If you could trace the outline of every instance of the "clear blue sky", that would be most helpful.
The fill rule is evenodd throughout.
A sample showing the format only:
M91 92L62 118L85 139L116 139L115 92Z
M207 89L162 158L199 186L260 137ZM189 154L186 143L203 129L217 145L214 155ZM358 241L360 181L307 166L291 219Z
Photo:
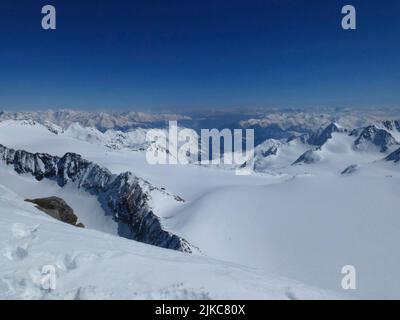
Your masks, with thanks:
M93 108L146 109L240 107L295 107L320 106L345 107L400 106L400 1L396 0L314 0L131 0L96 1L52 0L0 0L0 109ZM57 31L45 31L41 29L41 6L52 3L57 9ZM352 3L357 9L357 31L345 31L341 29L341 6Z

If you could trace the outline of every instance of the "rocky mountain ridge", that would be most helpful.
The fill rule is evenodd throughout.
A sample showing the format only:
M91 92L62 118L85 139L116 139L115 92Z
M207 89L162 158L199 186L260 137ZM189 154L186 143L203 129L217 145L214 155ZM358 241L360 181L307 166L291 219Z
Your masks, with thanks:
M118 224L119 234L124 237L160 247L192 253L191 247L187 241L163 229L160 219L154 213L148 202L150 197L149 193L145 192L141 185L149 183L140 179L130 172L125 172L117 175L98 165L84 159L80 155L73 153L66 153L62 158L43 153L32 153L22 150L16 150L0 145L0 161L13 167L18 174L30 174L38 180L47 179L53 180L61 187L71 183L77 188L96 196L106 214L111 215ZM180 197L175 199L181 201Z

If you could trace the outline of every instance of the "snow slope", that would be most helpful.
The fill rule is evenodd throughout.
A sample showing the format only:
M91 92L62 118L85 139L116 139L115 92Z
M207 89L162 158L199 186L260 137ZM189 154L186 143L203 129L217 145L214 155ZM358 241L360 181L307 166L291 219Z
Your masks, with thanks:
M335 296L314 288L281 278L268 275L261 271L202 257L190 255L142 244L96 231L77 228L52 219L25 202L14 193L0 185L0 299L7 299L196 299L300 299L331 298ZM56 272L56 290L46 290L42 288L43 268L46 264L54 267Z
M44 127L20 128L15 123L7 126L0 123L0 142L10 147L61 155L68 151L80 153L87 159L103 165L113 172L132 171L153 184L185 199L185 203L167 205L162 213L164 227L185 238L200 249L206 256L262 269L269 274L276 274L326 289L343 293L341 286L341 268L348 264L355 265L358 274L357 290L349 293L350 297L373 298L400 298L400 277L397 270L400 260L397 247L400 240L400 217L398 213L400 184L400 174L398 165L381 160L387 155L377 150L360 151L353 148L354 138L343 132L336 132L317 152L320 160L316 163L291 165L308 147L302 142L294 140L287 144L279 142L277 154L261 160L257 163L268 172L247 176L236 176L232 171L194 166L148 165L142 152L133 152L129 150L110 150L103 146L52 133ZM340 174L352 164L356 169L345 175ZM265 142L264 148L272 146Z
M400 174L385 177L384 173L373 175L368 174L368 168L364 168L352 176L310 175L298 176L291 181L260 187L248 186L224 188L208 193L188 204L171 219L170 229L201 249L206 255L240 263L259 267L324 288L341 291L341 268L345 265L354 265L358 271L359 277L358 290L353 293L364 298L399 298L400 278L397 271L400 260L398 250L400 223L399 204Z

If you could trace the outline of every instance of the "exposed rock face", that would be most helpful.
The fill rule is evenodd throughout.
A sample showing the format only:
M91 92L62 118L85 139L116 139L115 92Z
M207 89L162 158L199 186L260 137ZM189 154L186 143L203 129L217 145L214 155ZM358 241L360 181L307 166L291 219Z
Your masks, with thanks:
M112 174L106 169L84 159L80 155L73 153L66 153L62 158L43 153L31 153L21 150L14 150L0 145L0 159L8 165L12 165L17 173L32 174L37 180L48 179L55 181L62 187L68 184L73 184L77 187L97 196L98 200L107 214L112 215L119 224L119 234L130 239L166 248L187 252L191 252L191 248L187 241L163 229L159 219L153 212L148 204L149 196L140 185L146 182L138 178L130 172L122 173L118 175Z
M382 122L383 126L388 130L392 131L395 130L400 131L400 121L398 120L387 120Z
M375 125L370 125L362 130L359 136L355 141L354 144L356 148L360 148L367 143L371 143L379 148L381 152L387 152L388 148L394 145L399 144L397 142L391 134L385 130L377 128ZM352 134L356 134L354 130Z
M312 145L314 145L320 147L325 144L328 140L332 138L332 134L335 132L340 132L340 130L336 124L334 123L330 123L325 129L321 130L314 134L309 138L307 142Z
M396 150L390 154L384 159L387 161L394 161L392 162L396 163L400 162L400 148Z
M320 149L314 150L311 149L302 154L292 165L305 164L310 164L315 163L321 160L321 156L316 153L317 150L321 150Z
M297 140L304 144L308 143L308 142L310 138L310 134L306 133L305 134L297 135L291 135L290 137L286 139L287 144L288 143L292 141Z
M275 145L273 146L271 146L268 150L264 151L261 152L262 157L267 157L273 155L277 155L278 151L278 147Z
M36 207L54 218L63 222L70 224L74 226L85 227L82 223L77 224L78 218L74 213L73 209L62 199L58 197L47 197L49 198L30 199L26 199L25 201L33 203L37 205Z
M343 175L349 175L356 172L358 170L359 166L357 164L353 164L344 169L341 173Z

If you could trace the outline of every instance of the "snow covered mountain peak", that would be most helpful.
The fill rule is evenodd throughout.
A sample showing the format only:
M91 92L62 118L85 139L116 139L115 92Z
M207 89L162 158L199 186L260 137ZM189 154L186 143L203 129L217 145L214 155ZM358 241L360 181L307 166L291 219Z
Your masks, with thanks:
M336 132L342 132L346 130L344 129L343 129L333 122L331 122L328 126L323 129L320 129L308 139L308 143L312 145L314 145L320 147L325 144L328 140L332 138L332 134Z
M400 132L400 120L386 120L382 121L383 126L387 129L387 130L392 131L396 130Z
M16 128L20 127L22 131L25 127L30 127L34 129L41 130L47 130L52 133L54 134L58 134L63 133L63 129L60 127L48 121L44 121L43 123L40 123L31 119L26 119L22 120L0 120L0 126L4 128L10 127L8 128L16 127Z
M378 128L376 125L369 125L363 129L358 137L354 143L355 148L362 150L367 150L371 144L379 148L380 152L386 152L391 147L399 144L393 136L386 130Z

